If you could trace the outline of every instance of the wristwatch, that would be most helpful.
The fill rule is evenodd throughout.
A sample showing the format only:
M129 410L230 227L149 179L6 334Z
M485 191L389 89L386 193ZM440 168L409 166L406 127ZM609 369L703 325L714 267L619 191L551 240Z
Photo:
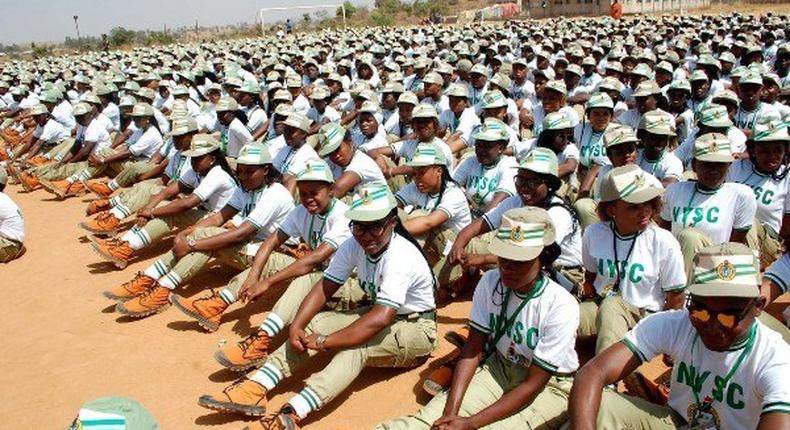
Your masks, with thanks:
M316 347L320 350L325 350L327 349L323 346L328 336L322 334L317 336L316 341Z
M187 243L190 250L190 251L194 250L194 248L196 244L196 240L194 239L189 239Z

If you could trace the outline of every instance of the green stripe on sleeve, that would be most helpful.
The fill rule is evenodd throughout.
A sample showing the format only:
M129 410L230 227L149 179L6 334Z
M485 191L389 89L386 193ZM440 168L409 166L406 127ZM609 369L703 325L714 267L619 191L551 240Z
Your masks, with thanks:
M642 352L632 343L627 339L620 340L641 362L646 362L648 361Z
M559 368L543 360L536 356L533 356L532 364L533 364L550 373L556 373L558 369Z
M474 321L470 320L469 325L476 330L484 334L489 334L492 332L491 329L485 326L479 324Z

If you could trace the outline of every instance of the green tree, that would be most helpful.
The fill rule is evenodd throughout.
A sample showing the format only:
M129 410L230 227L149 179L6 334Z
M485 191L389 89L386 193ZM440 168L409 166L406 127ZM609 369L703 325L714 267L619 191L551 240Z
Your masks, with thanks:
M118 46L130 44L135 40L136 34L134 31L125 29L124 27L115 27L111 30L108 38L110 45L114 46Z
M345 8L346 18L350 18L357 12L357 8L349 1L345 1L342 8L338 7L336 11L336 16L338 17L342 17L342 9Z

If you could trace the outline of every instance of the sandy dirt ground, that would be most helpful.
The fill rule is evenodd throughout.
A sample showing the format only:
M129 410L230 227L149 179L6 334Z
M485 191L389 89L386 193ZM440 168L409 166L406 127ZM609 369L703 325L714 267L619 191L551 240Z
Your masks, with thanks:
M9 185L7 192L20 206L25 218L27 253L20 260L0 265L0 283L7 296L0 303L0 322L3 346L0 361L0 417L0 428L51 429L65 428L75 416L81 404L97 397L109 395L127 396L144 403L159 420L163 429L240 429L243 425L244 417L212 412L197 405L197 398L202 394L218 392L237 377L237 373L222 370L211 356L222 340L234 341L258 324L274 302L271 298L248 309L232 308L217 333L208 334L172 307L163 313L141 320L128 320L115 313L111 302L100 293L129 279L170 247L169 239L121 272L101 261L90 248L76 224L84 218L84 198L56 201L46 192L19 193L20 186ZM429 399L418 387L421 376L429 372L429 363L411 370L367 369L343 395L304 422L307 429L368 429L386 419L414 411ZM220 287L235 274L218 267L210 267L178 293L188 296L200 293L204 288ZM444 308L440 313L440 334L462 325L470 305L467 301ZM270 404L273 411L277 409L303 386L297 381L277 388ZM449 351L452 347L442 339L437 355Z

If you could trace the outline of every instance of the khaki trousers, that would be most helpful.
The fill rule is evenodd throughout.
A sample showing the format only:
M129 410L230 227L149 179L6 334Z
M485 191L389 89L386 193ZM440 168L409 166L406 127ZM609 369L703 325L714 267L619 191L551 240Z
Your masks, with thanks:
M641 398L620 393L606 387L603 392L597 420L596 429L630 429L653 430L671 430L685 428L685 421L671 407L658 405L647 401Z
M594 301L584 301L580 303L580 324L577 334L581 337L597 336L596 345L596 355L610 346L622 340L627 332L635 326L643 317L647 315L647 311L638 308L624 301L620 295L605 297L599 304Z
M139 230L146 235L140 237L147 246L154 241L164 236L175 228L182 228L192 226L208 214L203 209L191 209L179 214L173 216L151 219Z
M468 386L459 411L459 416L470 416L477 413L496 402L506 393L525 381L527 374L527 367L511 363L496 351L476 371ZM567 407L569 395L573 382L573 377L552 376L546 386L530 404L511 416L481 428L487 430L538 429L559 429L567 418ZM447 391L438 394L424 407L415 414L397 418L377 426L375 430L428 430L435 421L441 417L447 400Z
M445 287L460 278L463 274L463 268L459 265L450 265L446 256L442 255L433 267L435 273L437 277L440 286ZM467 254L476 254L481 255L490 254L489 247L490 241L496 232L488 232L469 241L464 248Z
M110 199L110 205L120 210L128 217L135 213L147 205L153 196L162 191L165 187L158 178L155 178L139 182L130 188L123 191Z
M318 395L323 406L343 392L358 376L365 367L408 368L420 364L437 346L436 321L422 318L407 319L399 317L390 325L377 334L365 344L336 352L327 366L307 379L306 386ZM331 334L349 326L370 310L369 306L346 312L329 311L317 314L305 329L307 333ZM291 349L290 343L286 342L268 357L266 364L276 367L286 379L313 359L317 352L309 349L307 354L300 354Z
M583 231L589 226L601 221L597 213L597 204L592 198L582 198L577 200L573 206L579 216L581 226Z

